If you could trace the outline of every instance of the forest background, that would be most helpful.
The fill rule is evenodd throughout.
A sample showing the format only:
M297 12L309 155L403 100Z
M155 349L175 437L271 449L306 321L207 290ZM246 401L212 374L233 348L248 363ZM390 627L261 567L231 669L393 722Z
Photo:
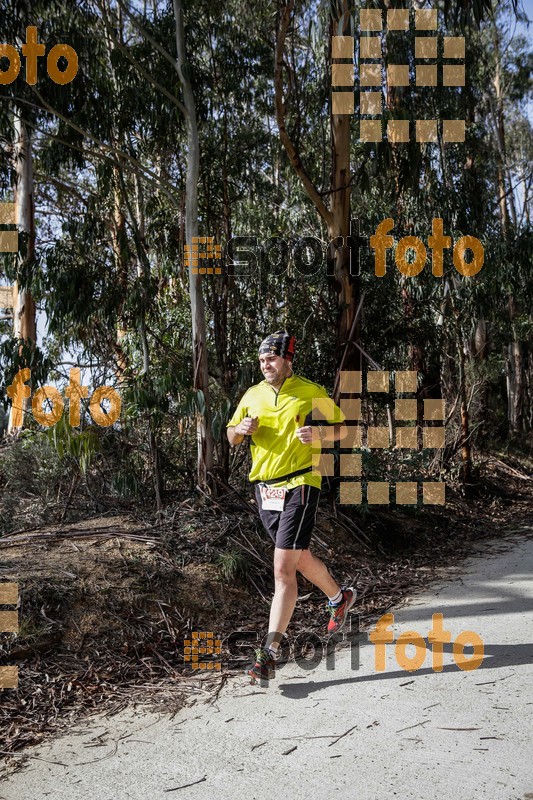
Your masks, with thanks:
M268 331L287 326L298 339L296 371L339 394L338 369L417 370L419 399L443 396L447 402L448 443L434 467L472 483L473 448L513 437L520 443L531 429L531 193L530 52L523 6L505 3L445 3L439 6L441 32L466 36L466 86L438 90L385 87L385 117L466 119L465 144L371 143L358 141L357 118L331 114L331 38L336 35L354 35L360 8L337 2L315 4L133 3L97 1L73 3L3 3L2 40L23 43L27 24L35 24L47 49L59 42L69 43L78 53L79 71L72 83L59 86L47 76L42 58L34 87L20 78L2 88L0 110L2 200L18 202L19 256L3 256L4 284L15 285L14 313L4 312L0 353L6 429L10 429L7 388L20 368L31 367L31 390L51 381L64 386L71 367L80 365L93 388L113 384L124 400L119 423L99 429L86 412L78 429L69 427L67 414L48 431L33 420L29 400L23 433L12 446L2 470L19 469L24 454L25 480L51 486L50 471L67 468L73 480L61 483L67 495L85 486L86 501L97 509L100 493L162 507L166 497L198 487L215 496L248 461L243 448L232 458L223 430L241 394L257 377L257 343ZM435 278L428 267L414 278L395 270L390 252L386 277L374 276L371 259L362 261L361 276L349 274L350 243L330 251L322 266L314 253L300 252L300 270L293 255L301 237L314 237L323 244L349 235L349 218L357 218L364 239L387 217L393 218L395 240L414 234L427 242L434 217L442 217L446 235L475 235L485 246L485 267L472 278L461 277L447 257L443 278ZM193 275L183 256L196 235L211 236L222 246L221 275ZM385 62L412 61L413 30L384 35ZM247 257L251 269L232 266L230 240L236 236L255 237ZM390 399L366 398L363 425L384 419ZM3 517L3 531L21 529L27 521L19 504L16 513ZM49 521L62 503L48 500L39 517ZM37 347L36 308L44 313L45 333ZM367 470L385 470L368 455ZM402 3L373 3L384 11ZM314 267L305 275L306 257Z

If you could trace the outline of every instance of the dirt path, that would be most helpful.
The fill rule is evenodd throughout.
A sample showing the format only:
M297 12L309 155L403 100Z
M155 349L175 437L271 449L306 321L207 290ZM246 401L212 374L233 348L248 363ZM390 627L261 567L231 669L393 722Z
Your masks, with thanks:
M21 800L31 796L68 800L162 797L167 792L192 800L212 797L257 800L271 794L280 800L293 800L298 796L367 800L413 797L448 799L524 800L533 798L533 762L531 755L533 660L533 539L520 538L499 548L494 543L466 561L452 580L431 585L426 592L394 612L394 639L409 630L427 637L434 613L442 613L453 642L463 630L475 631L484 641L484 658L478 669L463 672L455 664L451 643L443 645L443 671L433 672L429 642L423 665L416 672L407 672L398 665L396 643L386 645L385 671L376 671L376 648L364 633L359 646L359 669L355 669L356 644L336 651L334 669L327 669L325 657L312 671L293 661L283 666L271 688L251 687L244 677L230 677L215 703L198 703L179 712L173 719L133 709L110 718L101 717L75 727L65 736L26 751L27 765L0 783L0 799ZM408 658L415 654L413 645L404 650ZM465 658L472 656L472 648L465 648Z

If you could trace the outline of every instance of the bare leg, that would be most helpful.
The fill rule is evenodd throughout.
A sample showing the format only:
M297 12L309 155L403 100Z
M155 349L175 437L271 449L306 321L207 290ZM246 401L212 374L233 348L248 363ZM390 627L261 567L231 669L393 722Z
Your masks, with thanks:
M303 551L296 568L301 572L304 577L324 592L327 597L333 597L339 592L340 588L338 584L333 579L324 563L308 549Z
M275 547L274 562L275 594L272 602L269 621L269 633L266 646L273 642L280 643L292 616L297 598L298 591L296 570L300 571L307 579L319 588L329 597L333 597L339 592L340 587L333 579L324 563L309 550L286 550Z
M269 626L269 632L266 647L273 641L279 644L293 614L298 592L296 570L301 554L306 551L298 550L288 550L275 547L274 556L274 566L275 592L270 611Z

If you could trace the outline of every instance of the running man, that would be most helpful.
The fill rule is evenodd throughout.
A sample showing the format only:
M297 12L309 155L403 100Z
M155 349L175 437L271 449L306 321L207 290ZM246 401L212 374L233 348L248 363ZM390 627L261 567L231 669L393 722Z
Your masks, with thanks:
M269 631L265 645L256 651L256 663L247 673L254 679L267 680L275 676L275 663L280 643L292 616L297 598L297 571L324 592L328 599L329 618L328 635L340 631L356 598L354 587L339 587L325 565L309 548L312 531L315 525L322 477L312 466L312 447L317 453L321 442L330 444L346 435L345 416L320 385L294 374L292 364L295 348L295 338L286 331L277 331L262 341L259 350L260 367L265 379L247 390L227 426L227 436L231 445L238 445L248 436L251 441L252 468L248 479L255 484L255 494L261 520L266 531L274 541L274 568L275 590L270 612ZM321 398L315 406L325 403L329 411L324 416L331 424L318 424L312 414L313 398Z

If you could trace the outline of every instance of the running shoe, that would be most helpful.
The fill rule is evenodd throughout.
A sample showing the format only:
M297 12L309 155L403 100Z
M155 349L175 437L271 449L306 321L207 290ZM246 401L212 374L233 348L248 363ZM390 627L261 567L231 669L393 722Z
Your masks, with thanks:
M246 673L252 678L252 683L254 683L258 680L265 681L275 677L275 660L273 659L271 654L267 649L259 648L255 653L256 662Z
M344 589L341 589L343 598L340 604L334 605L328 602L327 607L330 614L330 618L327 629L327 633L330 634L338 632L343 626L347 618L348 612L355 602L357 594L356 590L352 586Z

